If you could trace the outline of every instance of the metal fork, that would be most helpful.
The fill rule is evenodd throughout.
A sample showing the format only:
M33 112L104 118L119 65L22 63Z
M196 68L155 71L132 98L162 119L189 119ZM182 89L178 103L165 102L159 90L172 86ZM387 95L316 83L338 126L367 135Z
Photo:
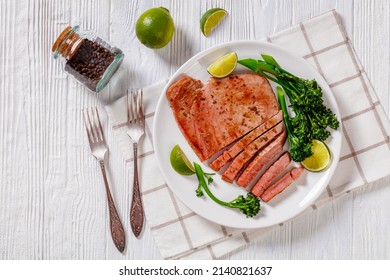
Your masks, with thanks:
M138 178L138 165L137 161L138 155L138 143L140 139L144 134L145 126L145 122L143 106L143 94L141 89L134 91L127 94L128 116L129 125L127 131L128 136L130 137L133 143L134 159L134 169L133 192L130 214L130 222L133 233L137 238L140 234L143 226L144 218L144 212L142 202L141 195Z
M96 107L84 109L83 111L84 121L92 154L98 161L103 175L108 203L109 212L110 220L110 228L113 241L115 245L120 252L123 252L125 247L125 235L123 226L121 222L117 211L110 191L109 184L107 179L105 167L104 162L104 157L108 150L105 142L102 128L98 112Z

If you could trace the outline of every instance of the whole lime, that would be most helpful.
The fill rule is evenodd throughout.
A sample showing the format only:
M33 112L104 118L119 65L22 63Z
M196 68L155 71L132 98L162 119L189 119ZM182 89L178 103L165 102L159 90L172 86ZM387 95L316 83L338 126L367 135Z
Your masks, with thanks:
M142 44L150 48L156 49L161 48L167 45L171 40L175 31L174 22L169 12L169 10L163 7L156 8L152 8L145 11L137 20L135 29L137 38L139 39Z

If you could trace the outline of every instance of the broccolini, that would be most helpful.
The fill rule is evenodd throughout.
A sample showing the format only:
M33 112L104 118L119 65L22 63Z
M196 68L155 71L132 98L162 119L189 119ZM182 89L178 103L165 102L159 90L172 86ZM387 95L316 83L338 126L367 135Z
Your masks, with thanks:
M280 85L283 89L288 97L294 116L288 117L287 108L285 108L284 116L287 114L285 121L287 126L287 118L289 125L287 130L289 137L290 149L294 151L290 155L294 161L300 162L311 155L311 147L313 139L324 141L331 135L327 128L337 129L339 126L339 122L334 113L323 104L322 90L315 80L309 80L298 77L290 73L281 67L272 56L263 54L262 55L263 60L247 59L239 60L238 63L250 69L256 73Z
M260 203L259 199L250 193L245 197L241 195L229 202L222 201L213 195L208 186L210 184L214 181L213 180L210 173L205 173L202 169L200 165L194 162L194 166L195 170L199 183L198 187L196 190L196 194L199 198L204 195L203 191L215 202L221 205L226 207L235 208L239 209L242 213L246 215L247 218L256 216L260 210Z

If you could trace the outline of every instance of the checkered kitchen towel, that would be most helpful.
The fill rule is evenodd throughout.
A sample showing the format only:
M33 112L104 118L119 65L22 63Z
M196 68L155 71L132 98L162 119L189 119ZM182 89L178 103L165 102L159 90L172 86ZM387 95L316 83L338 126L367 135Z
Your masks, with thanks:
M343 141L340 160L335 174L324 193L307 211L315 210L319 205L347 192L367 185L390 175L390 124L364 70L358 60L336 12L332 11L306 21L266 39L269 43L274 43L296 54L300 55L317 68L332 89L340 109L343 126ZM144 89L146 112L146 137L141 146L140 163L142 172L140 178L147 221L163 257L168 259L172 258L213 259L220 258L231 252L248 244L273 228L250 230L231 229L205 220L183 205L174 195L164 181L160 173L152 144L152 128L155 108L166 82L161 82ZM113 132L123 150L126 162L132 172L132 146L126 132L126 96L106 107L110 121L113 127Z

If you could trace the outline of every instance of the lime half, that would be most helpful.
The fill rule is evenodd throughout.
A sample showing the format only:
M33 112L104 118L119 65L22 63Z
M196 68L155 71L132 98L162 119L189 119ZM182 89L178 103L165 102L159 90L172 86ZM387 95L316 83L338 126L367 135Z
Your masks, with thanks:
M332 160L332 158L330 150L327 145L323 142L318 140L313 140L313 144L311 150L312 148L313 155L307 158L302 162L301 163L305 169L306 169L313 172L320 172L325 170L329 167Z
M236 67L237 63L237 56L235 52L233 52L225 55L219 58L211 64L208 66L207 70L211 76L218 78L222 78L227 76L233 72Z
M182 175L188 176L191 175L195 174L195 169L182 150L179 145L175 145L172 150L170 154L170 161L171 165L176 172Z
M213 8L205 12L201 18L200 23L200 27L203 34L207 37L210 33L220 22L227 14L227 11L223 9L219 8Z

